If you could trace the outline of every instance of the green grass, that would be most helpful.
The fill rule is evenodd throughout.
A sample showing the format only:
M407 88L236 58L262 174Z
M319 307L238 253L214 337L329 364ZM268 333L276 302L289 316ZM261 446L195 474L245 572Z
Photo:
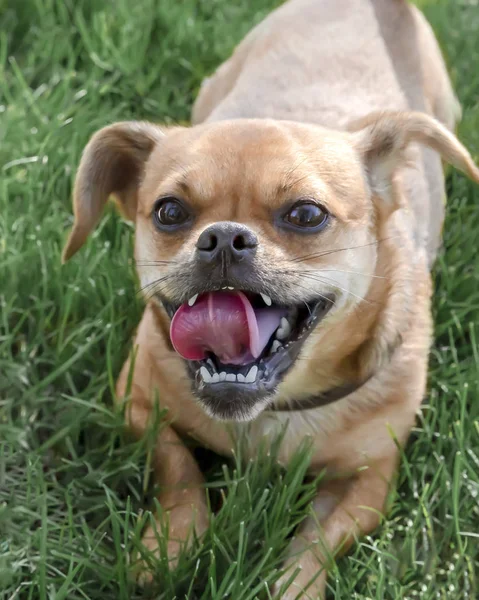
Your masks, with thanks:
M158 599L248 600L269 598L266 584L276 578L289 532L306 513L314 484L302 482L308 453L299 455L293 468L284 474L266 453L253 464L202 457L207 469L210 500L216 512L204 543L183 557L177 572L169 574L164 564L157 564L158 581L143 591L128 577L128 553L138 547L142 525L148 520L152 489L148 466L156 425L140 442L128 438L112 405L113 386L142 310L131 263L132 229L110 210L80 256L64 267L60 266L61 247L72 220L70 203L73 175L83 147L93 130L117 119L140 118L165 122L186 120L199 83L230 51L236 42L278 2L271 0L244 2L225 0L15 0L0 0L0 599ZM455 172L448 179L449 199L444 252L436 267L436 337L431 359L429 392L404 459L392 511L373 537L366 537L337 566L330 580L332 598L391 599L470 599L479 597L479 254L479 189ZM477 158L479 154L479 9L475 0L451 0L435 4L422 2L445 51L465 113L459 134Z

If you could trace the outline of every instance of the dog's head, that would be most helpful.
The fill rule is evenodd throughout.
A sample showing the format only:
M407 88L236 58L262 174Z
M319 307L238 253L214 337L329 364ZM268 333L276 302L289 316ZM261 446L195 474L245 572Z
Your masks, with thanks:
M77 251L98 221L108 197L113 194L124 214L136 223L135 255L140 282L146 296L160 302L171 321L170 336L173 347L184 358L194 392L209 414L219 418L250 419L267 406L288 372L295 369L297 357L308 358L322 338L310 334L341 318L368 294L377 261L379 225L400 203L392 179L410 141L420 141L438 150L451 162L479 180L478 172L470 157L453 135L431 118L421 114L393 113L369 117L353 132L342 133L300 123L251 120L221 122L188 128L164 128L141 122L118 123L98 131L86 147L77 176L74 198L75 224L64 251L65 260Z

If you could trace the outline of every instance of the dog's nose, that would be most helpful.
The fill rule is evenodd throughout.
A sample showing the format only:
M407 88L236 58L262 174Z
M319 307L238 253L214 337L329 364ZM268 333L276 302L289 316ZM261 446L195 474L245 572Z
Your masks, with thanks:
M255 234L247 227L238 223L230 222L218 222L205 229L200 235L196 244L198 254L200 259L205 262L211 263L224 257L231 262L239 262L247 258L251 258L254 254L258 245L258 240Z

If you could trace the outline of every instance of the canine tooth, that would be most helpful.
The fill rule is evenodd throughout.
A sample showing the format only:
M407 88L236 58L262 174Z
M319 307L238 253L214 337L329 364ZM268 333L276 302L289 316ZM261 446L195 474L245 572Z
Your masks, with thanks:
M245 379L245 383L254 383L256 379L258 371L258 368L255 364L249 371Z
M237 376L237 381L240 383L245 383L245 379L246 379L244 375L240 373L238 373Z
M219 374L219 380L220 382L224 382L226 379L226 372L222 372L220 373Z
M229 382L236 382L237 379L235 374L231 373L227 373L229 374L226 374L226 381Z
M260 294L263 300L267 306L271 306L272 302L271 298L267 295L262 293Z
M282 346L282 345L279 340L274 340L271 347L271 353L274 353L278 351Z
M202 378L205 383L211 383L212 376L211 375L206 367L202 366L200 369L200 374Z
M211 383L218 383L220 381L220 377L218 373L215 372L212 376L211 379Z
M213 361L210 358L206 361L209 366L210 366L214 373L216 372L216 368Z
M188 304L190 307L194 305L198 297L198 294L194 294L188 301Z
M284 317L283 317L280 322L280 327L276 332L276 337L280 340L286 339L290 334L291 332L291 326L288 320Z

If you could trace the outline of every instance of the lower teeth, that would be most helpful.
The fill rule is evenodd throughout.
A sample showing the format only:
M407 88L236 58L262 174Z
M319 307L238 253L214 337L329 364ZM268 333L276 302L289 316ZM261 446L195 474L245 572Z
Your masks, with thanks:
M246 375L239 373L228 373L224 371L217 373L216 369L212 375L204 365L199 369L198 373L201 379L205 383L214 384L222 382L255 383L258 373L258 369L257 365L253 365ZM214 367L213 362L208 358L207 364Z
M242 373L229 373L225 371L217 372L215 363L210 357L205 361L209 369L204 366L201 367L198 372L200 378L204 383L213 384L227 382L233 383L248 384L254 383L257 378L259 370L257 365L253 365L246 374ZM276 337L271 344L269 354L272 355L276 353L280 350L288 347L290 343L286 340L290 336L292 327L290 323L293 322L297 312L297 310L288 315L288 319L284 318L281 321L280 326L276 332Z
M274 340L271 347L271 353L276 353L282 346L281 342L278 340Z

